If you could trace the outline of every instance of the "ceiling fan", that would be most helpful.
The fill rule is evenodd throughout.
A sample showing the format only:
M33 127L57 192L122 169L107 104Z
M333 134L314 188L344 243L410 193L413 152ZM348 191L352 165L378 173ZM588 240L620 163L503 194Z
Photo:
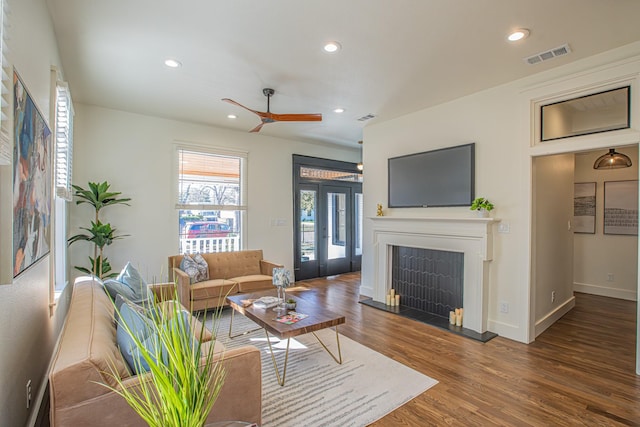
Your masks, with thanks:
M249 108L229 98L224 98L221 100L241 107L259 116L261 120L261 123L249 132L259 132L264 124L282 121L285 122L322 121L322 114L318 113L304 114L276 114L270 112L270 99L275 93L274 89L268 88L264 88L263 93L267 98L267 111L265 112L257 111Z

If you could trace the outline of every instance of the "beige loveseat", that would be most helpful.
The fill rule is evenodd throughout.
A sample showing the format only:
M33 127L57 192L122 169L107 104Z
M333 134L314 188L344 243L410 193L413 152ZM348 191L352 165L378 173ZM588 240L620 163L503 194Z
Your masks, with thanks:
M131 375L116 343L116 325L114 321L114 307L109 297L100 284L86 276L75 281L74 287L67 317L49 375L50 395L50 419L52 427L71 426L146 426L145 422L131 409L122 397L100 384L117 385L108 374L114 365L127 387L134 387L149 374ZM228 420L239 420L261 423L261 363L259 350L252 345L224 351L223 360L227 375L221 392L208 418L208 422ZM199 333L198 320L193 318L192 330ZM205 333L201 341L211 340L211 334ZM224 349L221 343L215 342L216 348Z
M272 276L273 268L284 266L263 260L263 250L247 250L243 251L210 253L201 254L208 264L209 279L191 284L191 278L179 268L183 255L169 256L168 261L170 275L169 280L178 284L180 302L186 307L191 307L192 311L210 309L227 304L225 296L240 293L250 293L258 290L273 289Z

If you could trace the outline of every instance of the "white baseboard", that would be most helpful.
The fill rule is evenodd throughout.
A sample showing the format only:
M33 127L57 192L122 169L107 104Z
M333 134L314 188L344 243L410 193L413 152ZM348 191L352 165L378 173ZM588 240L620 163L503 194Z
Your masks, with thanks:
M371 297L371 299L374 294L374 291L372 287L370 286L365 286L361 285L359 290L360 296Z
M527 344L526 337L523 333L523 329L518 326L498 321L489 319L488 321L487 328L488 330L497 334L501 337L510 339L519 342Z
M542 319L536 322L535 329L535 337L537 337L548 328L552 325L558 320L572 309L574 308L575 304L575 297L573 296L557 308Z
M596 285L581 283L574 282L573 289L575 292L579 292L607 297L615 298L633 301L637 301L637 290L619 289L612 288Z

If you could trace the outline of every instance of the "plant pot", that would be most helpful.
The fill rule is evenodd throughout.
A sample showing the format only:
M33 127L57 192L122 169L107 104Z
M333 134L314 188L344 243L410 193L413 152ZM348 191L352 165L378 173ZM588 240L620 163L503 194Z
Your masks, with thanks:
M296 304L295 302L289 303L290 302L285 302L285 308L288 310L292 310L296 308Z
M477 212L477 216L481 218L485 218L489 217L489 211L488 211L484 209L480 209L475 212Z

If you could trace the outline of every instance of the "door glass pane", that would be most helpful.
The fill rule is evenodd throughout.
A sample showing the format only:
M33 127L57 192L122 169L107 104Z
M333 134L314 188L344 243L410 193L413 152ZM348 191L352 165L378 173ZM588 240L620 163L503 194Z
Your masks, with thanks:
M315 224L316 218L316 191L312 190L300 190L300 236L301 262L313 261L317 259Z
M346 194L342 193L327 193L327 234L327 249L328 259L344 258L346 254Z
M363 220L362 214L363 208L363 197L362 193L356 193L354 202L355 222L355 236L354 240L355 250L355 255L362 255L362 242Z

